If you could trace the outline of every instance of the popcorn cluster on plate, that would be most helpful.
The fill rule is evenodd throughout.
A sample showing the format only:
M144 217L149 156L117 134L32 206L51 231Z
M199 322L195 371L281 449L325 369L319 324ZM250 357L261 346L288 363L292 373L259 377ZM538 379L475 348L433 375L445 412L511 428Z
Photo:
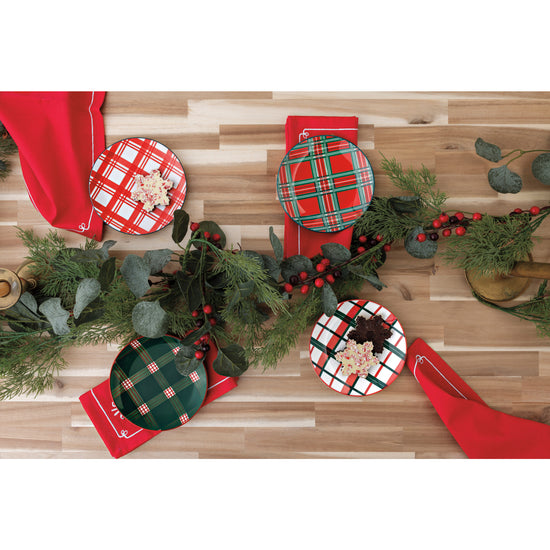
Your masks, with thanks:
M172 182L162 178L159 170L153 170L151 173L145 176L137 174L134 177L134 190L132 191L131 198L136 201L144 203L143 209L147 212L151 212L156 206L163 205L168 205L170 200L167 193L173 186Z
M373 343L369 341L359 344L355 340L351 339L347 341L346 348L335 355L336 360L342 364L341 372L344 376L348 376L354 374L364 378L368 375L369 369L379 364L379 360L373 355Z

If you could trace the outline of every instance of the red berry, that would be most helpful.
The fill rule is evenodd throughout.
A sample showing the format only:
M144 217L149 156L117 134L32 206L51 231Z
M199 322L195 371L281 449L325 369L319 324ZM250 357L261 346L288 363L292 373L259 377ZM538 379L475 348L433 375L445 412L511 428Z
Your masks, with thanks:
M389 252L391 249L391 245L389 244L385 244L383 247L384 251Z
M434 219L432 223L432 226L436 229L440 228L441 226L442 225L440 220L438 219Z
M335 282L335 278L332 274L328 274L326 277L326 281L330 284L333 284Z
M200 227L200 225L198 223L194 222L192 224L191 222L190 228L193 232L197 231Z
M309 277L308 276L307 272L303 271L299 273L299 276L300 280L304 281L305 280Z
M451 229L447 228L443 230L442 233L443 236L446 237L450 236L452 232L451 233Z
M458 221L462 221L464 218L464 214L461 212L457 212L456 211L455 216L458 220Z
M314 282L314 283L317 288L321 288L324 284L324 279L320 278L316 278Z
M193 310L191 313L192 317L197 318L199 316L199 312L197 310Z
M284 286L284 290L288 293L292 292L293 288L293 285L289 283L285 283Z
M201 344L200 338L198 341L197 339L194 343L195 346L197 346Z
M210 232L206 231L203 234L203 235L206 240L210 239L211 236Z
M305 295L306 294L307 294L309 290L309 286L308 285L304 285L300 288L300 292Z
M474 220L478 221L482 219L483 215L477 212L472 215L473 220Z
M212 235L212 239L215 243L216 242L220 241L221 237L219 234L215 233Z
M367 242L368 240L366 236L364 235L360 235L358 239L360 243L364 243L363 244Z
M459 236L463 236L466 232L466 228L462 226L460 226L455 229L455 233Z
M211 336L207 333L200 337L200 339L199 339L201 343L207 343L209 341L210 337Z
M376 237L376 241L381 242L383 240L383 236L379 234Z
M204 356L204 352L200 350L197 350L194 355L195 355L195 358L199 360L203 358Z
M540 212L540 208L537 206L532 206L529 211L532 215L538 215Z
M425 233L420 233L416 236L416 240L419 242L423 242L425 241L427 237Z
M325 271L326 269L326 265L322 264L324 263L320 263L316 265L316 271L320 273Z
M212 313L213 310L211 305L207 304L203 306L203 309L204 313L208 315Z
M515 208L513 212L519 214L523 212L524 211L520 208Z
M209 318L208 320L211 326L213 326L217 324L217 322L216 318L212 317L213 318Z
M449 221L449 217L446 213L442 213L439 215L439 219L441 223L445 223Z
M321 260L321 264L325 265L326 266L330 265L330 260L328 258L324 258Z
M365 252L366 250L366 248L362 246L359 246L357 250L358 254L361 254Z

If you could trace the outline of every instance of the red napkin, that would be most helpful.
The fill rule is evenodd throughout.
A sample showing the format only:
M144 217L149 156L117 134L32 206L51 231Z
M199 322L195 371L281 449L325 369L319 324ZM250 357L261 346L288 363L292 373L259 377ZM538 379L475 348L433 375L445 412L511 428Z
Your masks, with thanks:
M161 431L140 428L123 417L113 401L110 389L109 378L79 397L82 405L112 456L118 458L132 451L147 441L158 435ZM210 349L204 359L208 380L208 388L202 407L220 397L237 386L238 378L221 376L213 370L212 364L217 354L217 347L210 341Z
M104 124L100 109L105 96L105 92L0 92L0 119L18 146L22 171L30 198L35 207L52 226L72 231L97 240L102 240L103 222L93 209L88 190L89 173L96 158L105 148Z
M287 151L300 142L310 137L322 135L333 135L344 138L357 145L358 127L358 117L293 116L289 116L285 125L286 147ZM284 239L284 257L300 254L308 257L312 257L320 253L322 244L333 242L339 243L349 248L353 232L353 226L338 232L330 233L316 232L303 228L285 214Z
M447 363L421 339L417 339L410 347L407 354L407 365L424 390L448 429L469 458L503 458L507 459L518 458L550 458L550 426L540 423L516 417L491 409L451 368Z

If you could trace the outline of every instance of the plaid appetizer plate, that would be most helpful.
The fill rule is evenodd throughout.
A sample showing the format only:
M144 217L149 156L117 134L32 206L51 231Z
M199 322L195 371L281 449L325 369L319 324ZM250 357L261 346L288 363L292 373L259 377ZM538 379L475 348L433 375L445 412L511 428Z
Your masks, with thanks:
M403 369L407 351L407 344L403 329L399 321L390 311L379 304L365 300L350 300L339 303L335 314L330 317L324 314L318 319L311 334L309 350L311 362L315 372L328 387L342 394L353 396L366 396L379 392L394 382ZM356 327L358 317L362 316L368 318L379 315L384 320L384 325L392 331L391 336L385 340L382 353L375 355L380 364L371 368L366 378L361 377L355 374L347 376L342 373L342 365L335 357L338 352L343 350L347 344L349 332Z
M161 143L147 138L136 137L121 140L111 145L100 154L93 165L89 179L89 187L90 197L94 208L106 224L123 233L134 235L142 235L156 232L172 222L176 210L181 208L185 200L187 189L186 178L182 165L174 153ZM165 206L155 206L151 212L146 211L143 203L132 199L132 192L136 186L134 176L138 175L147 176L154 170L159 170L162 178L171 182L174 186L168 191L169 203Z
M134 340L124 347L116 358L112 367L110 377L110 387L114 403L122 415L135 425L151 430L168 430L185 424L193 417L202 405L207 389L207 375L203 365L187 376L183 376L177 371L174 358L180 348L180 340L169 335L154 339L142 337Z
M351 226L367 209L372 199L374 188L374 177L370 163L362 151L352 142L337 136L323 135L312 137L300 142L289 150L281 163L277 176L277 188L278 198L284 210L289 217L304 228L319 232L336 232Z

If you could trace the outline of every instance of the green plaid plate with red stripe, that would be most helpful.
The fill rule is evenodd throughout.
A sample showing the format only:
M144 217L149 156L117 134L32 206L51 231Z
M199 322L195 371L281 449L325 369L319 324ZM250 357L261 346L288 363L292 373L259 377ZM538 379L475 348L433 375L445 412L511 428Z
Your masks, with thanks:
M287 215L297 223L307 229L319 232L333 232L340 231L354 224L368 207L372 199L374 188L374 178L371 166L366 156L356 145L338 136L321 135L300 142L288 151L280 166L277 177L277 188L278 198Z
M309 350L311 361L315 372L324 383L332 389L343 394L353 396L365 396L379 392L391 384L401 372L405 363L407 348L406 338L402 326L398 320L389 310L374 302L363 300L348 300L340 303L334 315L328 316L323 314L318 320L311 334ZM335 354L344 349L348 340L347 334L356 327L356 317L363 316L369 318L378 314L392 331L392 335L384 343L384 348L382 353L376 355L381 364L370 369L366 378L355 375L346 376L341 373L341 363L335 359Z
M170 336L154 339L142 337L134 340L123 348L115 360L110 375L110 387L114 403L123 415L131 422L143 428L153 430L168 430L182 425L189 421L201 407L207 391L207 375L203 364L188 376L183 376L177 371L174 358L180 348L180 340Z
M172 151L162 144L152 139L136 137L121 140L111 145L101 153L94 163L89 177L89 191L93 207L106 224L123 233L134 235L148 234L162 229L173 220L174 212L182 207L187 193L186 177L180 161ZM174 186L168 191L169 205L157 206L150 212L146 211L143 203L133 200L131 196L135 186L134 175L146 176L154 170L159 170L163 179L171 181Z

